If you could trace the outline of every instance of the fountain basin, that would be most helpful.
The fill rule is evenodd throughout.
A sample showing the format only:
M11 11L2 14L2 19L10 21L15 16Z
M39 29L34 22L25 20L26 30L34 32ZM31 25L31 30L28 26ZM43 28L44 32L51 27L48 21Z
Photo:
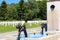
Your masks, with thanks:
M43 36L42 34L28 34L28 37L26 38L39 38L47 36L44 32ZM25 35L23 33L20 38L20 40L24 40L25 39Z

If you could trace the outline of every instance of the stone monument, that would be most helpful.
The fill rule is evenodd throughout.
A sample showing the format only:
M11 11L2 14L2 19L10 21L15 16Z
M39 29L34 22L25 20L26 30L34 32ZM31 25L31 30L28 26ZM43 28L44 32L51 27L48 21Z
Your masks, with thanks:
M47 3L47 22L48 30L54 30L54 31L58 30L59 32L60 28L60 0L49 0Z

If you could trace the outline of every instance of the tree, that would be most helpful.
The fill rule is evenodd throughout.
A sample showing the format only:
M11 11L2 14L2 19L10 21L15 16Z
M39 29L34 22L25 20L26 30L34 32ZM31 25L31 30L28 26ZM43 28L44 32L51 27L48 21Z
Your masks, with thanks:
M18 6L17 10L20 21L22 18L22 16L24 12L24 0L20 0L19 4L19 8Z
M24 2L24 0L20 0L19 3L15 4L14 3L10 4L6 4L6 3L7 2L3 1L0 7L0 20L26 20L24 21L31 20L37 18L39 18L45 20L47 18L46 13L47 15L46 10L46 5L47 1L45 0L40 1L32 0L28 0L28 2Z
M46 8L47 4L46 6L47 0L43 0L41 1L37 1L39 9L38 17L42 19L42 20L46 20L47 18L47 9L46 11L47 6Z
M23 21L24 19L26 23L28 19L28 3L26 2L24 2L24 6L23 15Z
M7 17L8 15L7 19L10 20L17 20L18 18L18 14L16 8L17 7L16 4L11 4L7 6Z
M24 2L24 0L20 0L19 5L19 7L17 9L19 20L23 20L27 21L28 16L27 18L28 13L27 15L28 11L27 12L28 8L27 2Z
M39 10L36 0L28 0L29 11L30 17L31 19L36 18L37 18L37 13L38 15Z
M5 1L6 0L3 0L1 6L1 13L0 14L1 20L6 20L7 10L7 5Z

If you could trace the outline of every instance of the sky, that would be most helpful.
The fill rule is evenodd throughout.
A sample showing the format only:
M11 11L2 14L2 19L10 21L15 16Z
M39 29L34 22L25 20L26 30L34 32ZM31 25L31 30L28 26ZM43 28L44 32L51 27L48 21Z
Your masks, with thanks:
M7 4L16 3L17 3L21 0L5 0ZM0 0L0 4L1 4L3 0ZM28 0L23 0L26 1Z

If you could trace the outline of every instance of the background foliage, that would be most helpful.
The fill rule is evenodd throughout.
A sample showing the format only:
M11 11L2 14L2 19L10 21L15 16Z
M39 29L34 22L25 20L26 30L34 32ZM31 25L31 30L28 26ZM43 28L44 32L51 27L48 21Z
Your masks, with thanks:
M29 0L26 2L23 1L25 0L20 0L20 2L16 4L11 3L13 4L7 4L4 0L2 3L0 7L0 20L26 20L24 21L30 20L34 20L35 18L43 20L46 20L47 17L46 16L47 12L46 14L46 5L47 1L45 0L39 1L33 0Z

